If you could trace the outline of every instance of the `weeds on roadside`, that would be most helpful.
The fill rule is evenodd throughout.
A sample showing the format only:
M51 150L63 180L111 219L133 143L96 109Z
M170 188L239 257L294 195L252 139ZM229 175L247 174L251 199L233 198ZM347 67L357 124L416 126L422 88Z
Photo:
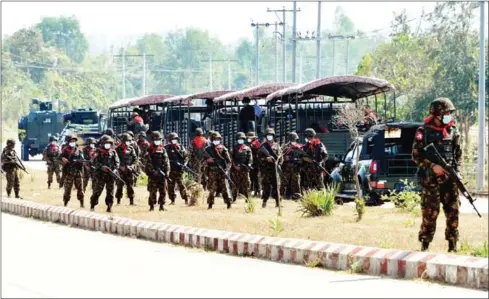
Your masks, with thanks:
M199 182L196 182L191 174L184 172L183 177L183 182L185 186L189 193L189 206L196 206L198 203L198 199L202 197L203 191Z
M335 198L338 192L337 186L333 185L328 187L324 190L314 190L306 192L302 198L298 203L298 211L302 213L301 217L307 217L330 216L333 214L333 210L335 205Z
M404 180L400 180L406 186L404 190L400 192L392 191L389 196L383 195L382 198L384 200L389 200L393 202L395 206L403 211L408 213L412 213L416 216L419 216L420 211L420 206L421 198L418 192L414 191L416 187L415 183Z
M145 173L141 173L138 177L136 181L136 186L147 186L148 184L148 177Z
M473 245L467 242L468 241L464 241L460 244L460 248L459 248L457 253L463 255L467 255L479 257L483 257L487 258L489 256L488 249L488 242L484 240L484 243L480 245Z
M360 222L362 219L365 213L366 209L366 204L364 200L358 197L356 197L355 202L355 208L356 214L355 214L357 218L356 217L356 222Z
M279 218L279 216L277 216L273 219L269 220L269 227L272 232L273 236L277 236L279 233L283 232L284 228L282 223Z
M256 204L255 198L251 197L247 200L249 201L245 201L245 205L244 207L245 213L249 213L250 214L255 212Z
M350 273L361 273L363 270L363 266L361 261L359 260L356 261L350 265Z

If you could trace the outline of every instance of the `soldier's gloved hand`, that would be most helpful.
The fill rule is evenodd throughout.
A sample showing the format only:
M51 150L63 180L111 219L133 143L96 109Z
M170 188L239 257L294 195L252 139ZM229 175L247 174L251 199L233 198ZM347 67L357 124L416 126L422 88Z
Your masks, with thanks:
M272 163L274 162L274 159L271 157L267 157L266 160L267 162Z
M69 162L68 159L67 159L63 157L61 160L62 160L63 164L67 164Z
M439 165L435 164L436 165L432 166L432 169L436 176L439 177L444 176L448 174L447 171L446 171Z
M126 171L126 167L124 166L120 166L120 170L124 172Z
M307 157L303 157L303 160L308 163L312 163L313 161L311 158Z

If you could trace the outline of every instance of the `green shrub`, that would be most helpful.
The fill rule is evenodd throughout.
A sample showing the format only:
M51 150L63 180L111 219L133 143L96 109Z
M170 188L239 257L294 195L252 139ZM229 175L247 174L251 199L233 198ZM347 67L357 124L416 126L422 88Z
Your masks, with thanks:
M282 232L284 229L283 225L278 216L277 216L273 219L269 220L269 227L272 232L272 235L275 236Z
M246 202L245 200L245 205L244 210L245 208L245 213L254 213L256 206L256 200L255 202L254 198L250 197Z
M488 251L488 243L486 240L482 245L476 246L468 243L467 241L463 241L460 245L460 247L458 250L458 254L465 255L467 255L479 257L483 257L487 258L489 256Z
M142 173L142 174L138 176L136 183L136 186L147 186L148 184L148 176L144 173Z
M363 219L363 215L365 214L366 209L366 205L365 200L361 199L360 197L356 197L355 202L356 219L357 222L359 222Z
M299 202L298 209L299 212L303 212L301 216L311 217L324 216L328 216L332 215L335 204L335 198L338 192L337 186L329 186L324 190L314 190L306 192L303 197Z
M405 184L406 188L400 192L392 191L389 196L383 195L382 198L384 200L389 200L394 203L397 207L406 212L413 213L417 215L420 207L421 197L418 192L412 190L417 186L413 182L409 182L406 180L400 180Z

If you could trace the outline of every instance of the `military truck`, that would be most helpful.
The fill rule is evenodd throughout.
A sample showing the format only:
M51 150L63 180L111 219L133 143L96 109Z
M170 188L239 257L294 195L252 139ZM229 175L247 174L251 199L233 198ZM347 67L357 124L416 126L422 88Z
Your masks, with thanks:
M42 153L43 149L48 145L50 136L55 135L61 132L63 128L63 114L53 110L53 102L50 100L41 100L33 98L30 113L21 117L18 122L19 140L21 143L21 159L25 161L29 161L29 156L33 157Z
M90 137L98 139L102 134L103 129L104 131L104 114L99 112L95 111L91 108L86 109L80 108L72 111L63 115L63 122L65 125L63 129L59 135L58 142L61 145L64 141L64 137L68 135L76 135L83 140L78 141L81 143L85 140Z

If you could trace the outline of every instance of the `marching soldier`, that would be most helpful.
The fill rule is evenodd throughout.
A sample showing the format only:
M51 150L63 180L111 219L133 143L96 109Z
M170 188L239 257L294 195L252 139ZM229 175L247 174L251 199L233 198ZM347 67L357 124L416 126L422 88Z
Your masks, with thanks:
M9 198L13 187L15 195L15 198L20 198L19 194L20 190L20 185L18 171L19 166L17 164L17 155L15 149L15 145L16 143L14 139L8 139L6 147L3 149L1 157L2 169L6 174L7 184L6 189L7 195Z
M303 189L310 190L314 189L321 190L325 188L323 175L323 171L318 165L323 166L328 157L328 154L325 146L316 136L316 132L311 128L307 128L304 132L306 137L305 139L306 143L305 143L303 148L305 152L308 156L303 156L304 166L305 179L304 181L305 185ZM313 162L316 160L317 164Z
M122 135L122 141L120 145L116 148L116 152L118 156L120 162L119 171L120 176L123 181L116 181L117 188L115 196L117 200L117 205L120 204L123 193L123 188L126 184L128 198L129 198L130 205L134 205L134 178L135 166L137 161L137 157L135 149L133 146L132 137L127 133Z
M47 185L49 190L53 181L53 174L57 175L56 176L56 180L59 185L60 181L60 168L57 160L60 154L60 150L57 144L58 139L54 136L50 136L49 139L50 144L44 149L43 154L43 159L47 164L47 170L48 178Z
M284 145L282 151L285 153L283 154L284 160L282 166L282 170L286 179L287 177L288 184L281 184L280 189L280 193L283 198L288 198L287 193L287 187L290 186L290 195L293 200L298 200L301 196L300 178L301 166L301 155L294 150L298 149L302 149L302 145L297 142L299 138L298 134L292 131L289 135L289 142Z
M136 187L136 183L138 178L140 174L140 169L139 164L137 161L139 161L141 157L141 152L137 143L135 140L135 136L133 132L131 131L127 131L126 133L131 137L130 144L133 148L135 152L136 156L136 163L135 161L133 175L134 177L133 182L133 186Z
M203 130L200 128L196 128L196 137L192 140L191 145L189 150L190 154L190 158L189 165L199 176L200 182L205 189L204 163L202 163L203 155L205 148L209 145L207 139L203 135Z
M212 144L205 149L204 156L208 169L208 178L207 185L209 193L207 201L208 205L208 209L213 209L215 193L219 188L222 194L228 209L231 208L231 201L226 183L226 178L228 167L231 163L231 159L227 148L220 143L222 138L219 132L214 132L212 136Z
M274 197L276 202L276 207L279 207L280 203L280 193L279 195L280 185L279 175L277 172L277 165L282 164L282 152L278 143L274 142L275 132L273 128L266 128L266 141L262 143L257 154L260 161L262 178L262 187L263 189L262 196L263 201L262 206L264 209L270 196Z
M91 161L94 155L95 151L95 146L96 142L94 138L90 137L85 141L85 146L82 151L83 156L85 160ZM93 189L93 172L91 168L91 162L88 162L84 164L83 178L83 191L86 192L86 188L88 184L89 179L92 178L92 191Z
M457 251L456 244L459 237L458 225L459 221L459 191L457 185L447 177L447 172L439 165L432 162L424 147L432 143L445 161L458 172L461 163L462 151L460 145L460 135L454 124L453 118L453 113L456 109L452 102L447 98L438 98L431 102L429 110L430 114L425 120L423 126L416 131L413 145L412 154L413 160L418 166L418 178L421 189L422 224L419 233L419 240L422 244L421 250L424 251L428 249L429 245L432 241L436 230L437 219L441 202L446 218L446 223L445 238L448 242L448 252Z
M65 151L64 150L68 145L69 138L72 136L67 135L63 137L65 139L61 147L61 152ZM59 184L59 188L61 188L63 187L64 177L64 167L62 167L61 174L61 176Z
M162 136L160 132L156 131L151 134L152 136L153 144L148 148L147 155L145 159L146 163L146 172L148 176L148 181L149 201L150 211L154 211L154 206L156 202L157 193L159 192L158 202L160 212L165 210L164 206L166 198L166 192L167 182L170 171L170 165L168 155L166 150L162 143Z
M183 145L179 144L179 138L177 134L173 132L168 134L168 143L165 147L167 152L170 163L171 168L169 176L168 188L169 198L171 202L170 205L174 205L176 198L175 188L178 184L179 191L182 198L185 202L185 204L188 204L188 199L186 186L183 183L183 170L182 165L185 165L188 156L188 152L186 150Z
M260 196L260 192L261 188L260 183L260 175L259 171L260 167L259 164L259 160L257 156L258 149L260 148L261 144L257 137L253 131L249 131L247 135L247 140L252 152L252 158L253 160L252 169L250 172L251 187L250 185L251 191L255 192L256 197Z
M93 173L94 179L92 183L93 185L93 193L90 199L91 209L92 212L98 204L99 198L105 186L106 189L106 195L105 202L107 206L106 212L110 212L113 205L114 189L114 171L117 171L120 165L120 161L118 156L114 149L114 141L112 137L105 135L98 141L102 144L100 147L96 149L92 163L93 163L94 172Z
M63 164L64 182L63 181L64 190L64 194L63 198L64 206L67 206L68 202L70 201L72 188L74 184L77 191L77 198L80 203L80 207L83 208L84 206L84 195L82 179L83 165L83 156L76 143L79 140L73 136L69 136L68 141L68 145L64 149L59 157Z
M145 132L142 132L138 134L138 138L137 145L139 149L140 153L140 158L143 160L148 148L150 147L150 143L147 141Z
M233 150L231 156L233 161L233 165L231 169L231 178L234 182L239 183L239 187L242 187L243 193L245 196L247 202L249 199L250 185L251 183L249 173L252 166L253 160L251 148L245 144L246 136L242 131L237 134L237 144ZM232 190L232 194L233 204L236 200L238 195L238 186L233 186Z

